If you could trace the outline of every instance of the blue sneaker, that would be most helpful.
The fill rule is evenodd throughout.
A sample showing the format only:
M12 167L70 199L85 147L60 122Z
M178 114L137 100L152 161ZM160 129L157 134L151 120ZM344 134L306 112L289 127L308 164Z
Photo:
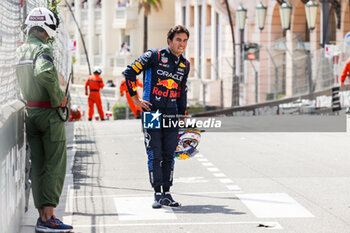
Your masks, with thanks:
M177 207L181 206L181 204L173 199L170 193L171 192L165 192L163 197L161 201L161 204L165 206L173 207Z
M50 219L44 222L45 221L42 221L40 217L38 218L35 230L38 232L49 232L53 233L58 232L64 233L67 232L71 232L73 229L73 227L69 225L67 225L62 222L54 216L53 215Z
M156 192L154 195L154 203L152 204L152 208L157 209L162 207L161 200L162 202L163 194L159 192Z

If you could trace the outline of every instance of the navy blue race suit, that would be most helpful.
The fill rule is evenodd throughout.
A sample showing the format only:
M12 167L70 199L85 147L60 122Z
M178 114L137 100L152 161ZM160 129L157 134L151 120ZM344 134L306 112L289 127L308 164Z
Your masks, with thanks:
M130 65L129 64L123 73L126 79L127 87L131 96L136 95L136 76L143 71L145 72L143 83L143 100L150 102L153 106L149 106L152 112L159 111L164 116L184 115L187 103L187 88L186 84L190 68L190 64L182 55L178 57L172 54L168 48L161 48L147 51ZM178 126L170 128L152 129L144 129L145 144L148 157L148 167L150 180L152 187L163 186L171 186L173 181L174 159L174 154L178 141Z

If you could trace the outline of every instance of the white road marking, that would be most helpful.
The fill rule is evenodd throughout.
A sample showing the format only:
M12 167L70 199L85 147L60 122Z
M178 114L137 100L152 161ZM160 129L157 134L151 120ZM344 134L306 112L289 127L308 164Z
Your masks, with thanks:
M207 167L211 166L215 166L213 164L209 162L206 162L201 164L204 166Z
M219 169L215 167L208 167L207 169L211 172L219 172Z
M309 211L302 206L286 193L256 193L252 194L235 194L250 210L256 217L261 218L292 218L315 217Z
M85 225L74 225L74 228L81 228L102 227L128 227L153 226L175 226L196 225L235 225L246 224L257 225L262 224L266 226L271 226L265 229L283 229L281 225L277 222L267 222L245 221L241 221L239 222L181 222L175 222L177 223L172 222L164 223L166 222L156 223L140 223L120 224L105 224Z
M197 160L200 162L208 162L208 159L204 158L198 158Z
M153 209L151 206L155 198L151 197L123 197L121 198L114 198L115 205L117 210L118 216L120 221L131 220L144 220L177 219L173 211L170 207L163 207L159 209Z
M109 195L95 195L79 196L69 197L72 198L76 199L87 198L107 198L126 197L143 197L150 194L127 194ZM172 192L172 194L183 195L192 195L211 194L231 194L234 192L230 191L222 191L218 192L194 192L186 193L176 192ZM153 191L150 192L153 193Z
M212 163L208 162L204 163L202 163L202 165L207 167L207 169L211 172L217 172L212 174L214 175L214 176L219 178L222 177L226 177L226 175L225 174L220 172L218 168L214 167L214 166ZM239 186L235 185L226 185L226 188L230 190L230 191L237 192L241 192L241 188ZM234 182L230 179L226 178L222 179L219 179L221 183L226 184L231 184ZM208 161L207 159L196 159L201 162Z
M74 194L74 182L73 178L72 169L74 165L75 155L78 147L76 142L76 138L75 136L77 132L77 128L74 124L73 131L73 135L74 133L73 139L73 143L69 145L72 146L66 150L68 151L70 156L70 154L69 150L71 150L72 154L72 159L71 157L70 163L67 167L67 171L66 175L65 182L67 186L67 192L66 197L61 197L63 202L63 198L67 199L66 200L65 205L65 216L62 216L62 220L67 224L71 225L73 221L72 221L74 209L74 201L75 203Z
M68 185L67 192L67 199L66 203L65 212L69 212L73 213L74 200L73 196L74 198L74 190L71 186L73 185Z
M216 177L226 177L225 174L221 173L214 173L212 174Z
M226 185L227 188L232 191L241 191L241 188L239 186L235 185Z
M233 181L231 179L227 178L223 179L218 180L222 183L227 184L233 183Z
M199 154L195 155L196 158L200 158L205 157L201 154Z
M205 180L204 177L181 177L177 178L174 178L174 183L205 183L209 181L207 180Z
M70 184L69 184L67 188L67 194L66 201L65 212L66 216L63 216L63 222L65 222L67 224L71 225L72 223L73 208L74 204L74 189L70 186L74 186Z

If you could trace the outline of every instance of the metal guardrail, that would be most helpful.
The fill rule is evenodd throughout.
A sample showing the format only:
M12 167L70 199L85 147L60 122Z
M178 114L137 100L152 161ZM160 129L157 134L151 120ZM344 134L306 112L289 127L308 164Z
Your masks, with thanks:
M339 96L345 96L349 95L348 90L350 90L350 86L347 86L346 90L341 91L340 94L338 90L332 90L335 88L329 88L322 91L315 92L310 94L302 95L294 97L271 101L257 104L238 107L229 108L222 110L217 110L209 111L193 114L194 117L202 117L225 116L247 116L270 115L300 114L334 114L334 112L339 111L339 106L336 108L334 108L334 92L338 97L338 102L335 104L339 104L339 100ZM344 107L345 105L343 101L340 104Z

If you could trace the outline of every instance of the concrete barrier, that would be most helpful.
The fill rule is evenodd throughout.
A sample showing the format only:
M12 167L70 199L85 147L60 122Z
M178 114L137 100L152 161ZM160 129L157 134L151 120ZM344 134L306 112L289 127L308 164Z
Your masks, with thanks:
M14 233L18 232L22 217L25 211L26 197L25 199L26 181L26 151L24 129L24 104L18 100L0 106L0 207L1 211L0 218L0 232L9 233ZM27 184L27 191L29 188Z

